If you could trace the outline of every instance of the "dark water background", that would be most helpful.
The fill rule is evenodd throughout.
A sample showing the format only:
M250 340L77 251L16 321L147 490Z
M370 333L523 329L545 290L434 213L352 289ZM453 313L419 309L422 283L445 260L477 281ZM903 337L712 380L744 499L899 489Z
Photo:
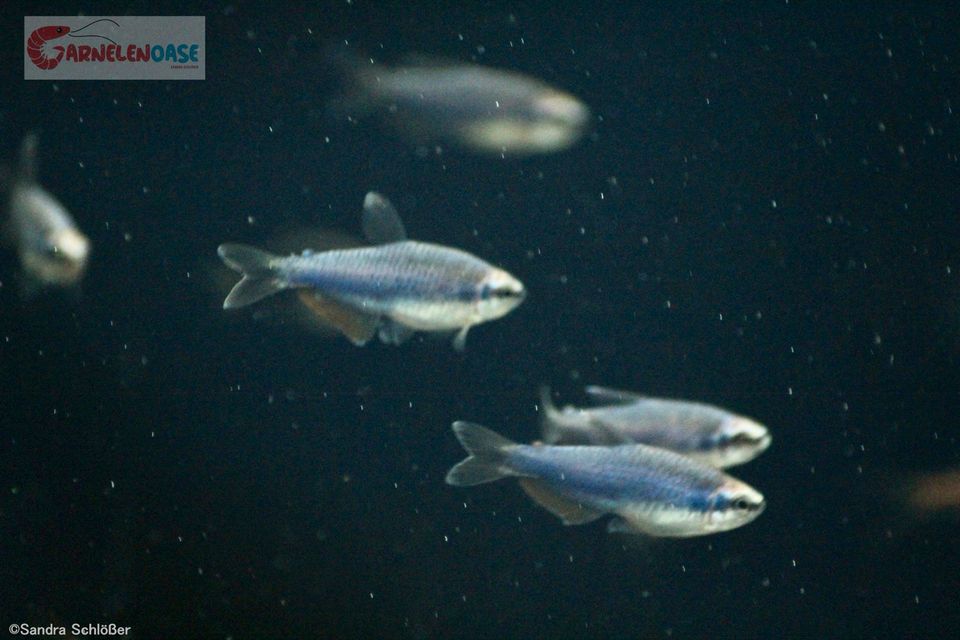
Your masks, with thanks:
M40 129L41 182L70 208L95 247L79 301L50 295L27 303L18 297L12 253L0 257L0 623L128 623L137 637L818 638L951 637L960 630L960 524L954 515L917 521L888 497L913 473L959 467L960 227L957 220L960 86L957 8L951 3L702 3L638 8L629 3L461 3L462 7L356 2L228 4L4 3L0 127L3 157L12 159L25 130ZM448 429L452 419L472 419L523 441L537 437L536 386L550 382L565 402L582 403L582 385L596 383L722 404L763 421L775 435L771 450L734 473L764 492L770 506L756 522L730 533L691 540L644 542L606 534L601 524L565 528L508 482L460 491L443 485L443 474L464 454ZM363 195L373 188L394 199L413 237L464 248L512 271L530 288L528 301L507 318L473 330L463 355L440 339L366 348L222 311L216 245L227 240L253 242L306 224L354 230ZM577 93L599 116L592 136L569 152L521 161L418 151L368 122L354 128L329 122L322 107L336 89L320 65L322 46L343 37L386 62L418 51L520 70ZM72 14L206 15L208 58L204 82L23 82L21 16Z

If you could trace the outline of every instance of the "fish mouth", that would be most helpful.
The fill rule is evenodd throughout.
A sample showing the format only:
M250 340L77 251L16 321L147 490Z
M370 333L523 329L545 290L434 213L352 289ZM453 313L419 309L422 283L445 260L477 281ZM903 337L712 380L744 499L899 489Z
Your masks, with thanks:
M557 91L550 91L537 98L536 103L538 111L543 115L553 120L563 123L572 128L580 129L585 126L590 116L590 111L582 102L570 95Z
M721 428L723 433L728 434L728 439L725 444L732 447L746 447L756 449L758 453L769 447L772 442L772 437L767 428L751 419L737 416L726 418Z
M766 450L772 443L772 437L770 434L766 434L755 442L756 451L758 454Z
M77 262L83 261L87 258L89 251L89 242L85 236L75 229L64 229L53 236L51 244L55 248L57 253L67 260Z

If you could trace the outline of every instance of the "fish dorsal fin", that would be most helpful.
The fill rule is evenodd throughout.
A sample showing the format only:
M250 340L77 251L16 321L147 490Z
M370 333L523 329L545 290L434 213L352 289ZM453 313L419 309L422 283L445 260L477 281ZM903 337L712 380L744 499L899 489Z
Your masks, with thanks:
M538 504L557 516L567 525L576 525L588 523L600 518L603 514L576 502L559 495L539 480L531 478L520 478L519 483L528 496Z
M22 180L32 182L36 180L37 170L37 157L38 137L36 133L31 132L26 135L23 140L21 145L18 169L18 177Z
M406 232L402 221L392 203L385 197L371 190L366 196L363 203L362 226L365 237L373 244L384 244L406 240Z
M602 404L627 404L646 399L646 396L632 392L593 385L585 388L585 391L595 403Z
M322 296L311 290L302 289L297 292L301 301L316 317L319 322L334 327L350 340L353 344L361 346L367 343L376 333L380 323L380 317L364 313L346 305Z

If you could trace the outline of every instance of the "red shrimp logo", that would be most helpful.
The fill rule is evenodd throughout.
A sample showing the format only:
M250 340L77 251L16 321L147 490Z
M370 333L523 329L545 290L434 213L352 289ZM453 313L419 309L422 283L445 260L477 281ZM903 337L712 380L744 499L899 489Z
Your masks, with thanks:
M41 69L46 70L55 69L64 57L66 47L59 45L50 47L46 46L48 42L67 36L74 38L99 38L116 45L117 43L107 36L91 33L80 35L80 32L98 23L107 22L118 28L119 24L111 19L103 18L76 29L72 29L64 25L46 26L34 30L27 39L27 55L34 64ZM52 51L57 51L56 56L52 56Z
M63 46L55 46L48 48L57 51L56 57L49 57L46 42L66 36L70 31L70 27L62 26L47 26L36 29L30 35L27 42L27 54L32 62L41 69L47 70L55 68L63 58L65 50Z

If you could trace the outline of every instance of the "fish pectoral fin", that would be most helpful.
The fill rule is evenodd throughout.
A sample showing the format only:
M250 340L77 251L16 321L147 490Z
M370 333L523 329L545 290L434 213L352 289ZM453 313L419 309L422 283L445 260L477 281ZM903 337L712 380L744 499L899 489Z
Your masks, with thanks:
M520 478L519 483L528 496L541 506L560 518L565 525L574 525L585 524L599 519L603 514L574 501L560 495L545 485L542 481L531 478Z
M627 404L645 399L646 396L632 392L603 387L601 386L592 385L585 388L585 392L595 403L602 404Z
M391 319L385 319L379 327L378 335L381 341L388 344L399 345L408 340L416 331Z
M620 517L615 517L609 521L607 525L607 533L635 535L642 533L636 529L626 520Z
M302 303L313 313L317 320L338 330L354 344L360 346L365 345L377 332L380 322L379 316L371 315L344 304L320 295L314 291L302 289L297 292Z
M465 350L466 345L466 341L467 335L471 325L467 325L457 332L454 338L453 342L453 346L456 351L461 352Z
M387 198L371 190L366 196L363 203L362 228L364 235L369 242L376 245L403 241L408 238L402 221L394 206Z

